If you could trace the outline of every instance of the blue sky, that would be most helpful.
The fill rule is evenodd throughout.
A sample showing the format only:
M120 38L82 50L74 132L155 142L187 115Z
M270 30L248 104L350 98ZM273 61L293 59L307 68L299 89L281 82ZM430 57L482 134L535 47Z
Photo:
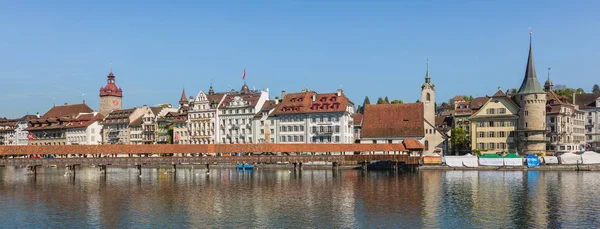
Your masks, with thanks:
M600 34L600 1L427 1L423 0L383 1L326 0L304 1L275 0L271 1L155 1L0 1L0 78L2 89L0 116L16 117L37 112L43 113L55 104L81 102L83 93L88 105L98 110L100 86L104 86L111 62L119 86L124 89L124 107L165 103L177 104L183 86L190 96L202 89L207 90L211 81L218 92L242 87L241 73L247 67L247 82L250 87L270 88L272 99L283 90L290 92L298 91L303 87L320 92L332 92L341 87L357 105L368 95L374 102L379 95L411 102L419 99L420 87L424 80L426 61L429 57L432 82L436 84L437 100L440 104L455 94L492 95L498 88L518 88L524 74L528 48L528 27L532 26L537 74L545 81L548 67L552 67L553 83L583 88L588 92L594 83L600 83L600 49L597 41Z

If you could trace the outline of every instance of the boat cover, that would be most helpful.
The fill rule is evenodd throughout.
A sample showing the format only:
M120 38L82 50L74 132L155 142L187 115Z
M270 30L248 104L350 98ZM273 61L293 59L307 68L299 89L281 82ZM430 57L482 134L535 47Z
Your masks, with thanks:
M539 156L537 156L533 154L529 154L526 156L527 166L530 168L536 167L540 165L540 161L538 157Z
M558 158L555 156L544 156L543 159L544 159L544 163L547 164L558 164L559 162Z
M504 159L500 156L496 154L484 154L479 157L479 164L483 166L503 166L504 164Z
M478 167L478 162L477 157L470 154L466 154L468 155L460 156L445 156L444 159L447 165L451 167Z
M511 153L512 154L508 154L503 158L504 160L504 165L509 166L523 166L523 158L517 154Z
M576 154L570 153L565 153L560 156L560 163L563 164L582 164L581 156Z
M583 163L584 164L600 164L600 154L592 151L587 151L582 154L581 155Z

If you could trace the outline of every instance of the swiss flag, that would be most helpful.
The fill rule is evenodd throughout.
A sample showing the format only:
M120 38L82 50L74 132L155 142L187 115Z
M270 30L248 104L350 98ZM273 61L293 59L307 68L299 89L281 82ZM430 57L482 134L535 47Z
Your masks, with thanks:
M29 132L27 136L28 140L32 140L36 138L36 137L33 133Z
M242 74L242 79L245 80L246 74L246 68L244 68L243 75Z

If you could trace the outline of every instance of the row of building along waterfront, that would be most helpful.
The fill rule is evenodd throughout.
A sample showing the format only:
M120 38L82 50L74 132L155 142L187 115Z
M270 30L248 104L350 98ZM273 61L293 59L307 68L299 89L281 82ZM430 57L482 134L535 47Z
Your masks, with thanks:
M366 105L361 113L356 112L355 104L339 89L326 92L318 92L306 89L288 93L284 91L273 97L268 90L251 90L244 84L239 91L216 92L211 84L207 91L201 90L194 96L188 97L183 89L177 108L169 104L122 108L123 90L116 85L116 77L111 71L107 77L107 84L99 90L100 106L98 110L94 110L84 103L55 106L42 115L28 115L15 119L0 119L0 145L80 145L105 144L214 144L325 143L355 144L364 143L399 143L408 138L417 138L425 148L425 154L463 154L472 152L491 153L516 152L522 154L533 153L540 154L547 153L556 154L586 150L600 150L600 94L574 94L572 104L567 97L557 95L553 90L553 84L549 77L542 88L536 73L530 40L529 54L524 77L520 88L517 92L503 91L499 88L488 96L475 98L469 101L459 95L454 102L454 109L443 111L436 110L435 87L431 80L428 65L421 89L421 99L415 103ZM466 131L466 143L451 148L448 140L452 138L452 128Z

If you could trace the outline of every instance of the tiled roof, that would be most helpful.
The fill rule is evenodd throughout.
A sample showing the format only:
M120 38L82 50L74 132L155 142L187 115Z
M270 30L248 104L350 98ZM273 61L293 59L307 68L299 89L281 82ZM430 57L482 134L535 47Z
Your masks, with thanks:
M313 91L308 91L306 92L292 93L286 94L274 112L275 115L292 114L317 113L345 112L348 105L353 104L342 92L338 97L338 93L317 93Z
M424 149L424 145L417 140L412 138L408 138L404 140L402 142L405 148L409 150L420 150Z
M486 96L484 97L479 97L475 98L470 102L470 106L472 110L479 110L489 99L490 98Z
M219 106L219 108L229 108L230 106L230 102L234 101L235 97L241 97L244 102L245 100L248 104L241 107L252 107L256 106L257 103L261 96L261 93L253 93L245 94L235 93L231 93L226 95L225 99L223 101Z
M534 62L531 40L530 38L530 40L529 53L528 58L525 75L522 83L520 89L519 88L518 94L544 93L543 89L540 84L538 79L537 78Z
M130 122L129 126L141 126L142 124L142 122L143 116L141 116L139 117L131 122Z
M73 105L55 106L52 108L42 116L41 115L41 119L55 118L62 117L73 117L79 114L80 113L89 113L93 112L93 110L85 104L71 104Z
M354 125L357 126L361 126L363 121L363 114L359 113L356 113L353 118Z
M507 96L502 90L498 89L498 91L491 97L505 97Z
M270 111L278 106L275 102L274 100L267 100L260 109L259 112L257 112L255 116L259 117L263 115L261 114L264 112L270 112Z
M159 107L150 107L150 108L152 112L155 116L159 116L157 115L165 108Z
M361 137L366 138L378 138L401 137L420 137L424 136L424 128L423 103L409 103L407 104L389 104L367 105L365 108L362 126Z
M596 100L600 97L600 94L598 93L594 94L575 94L574 97L574 102L578 105L580 109L587 108L596 108L596 105L600 105L600 104L596 104Z
M72 120L65 125L65 128L78 128L87 127L97 121L102 121L104 117L103 115L99 113L95 115L91 113L87 113L89 114L80 114L76 119Z

